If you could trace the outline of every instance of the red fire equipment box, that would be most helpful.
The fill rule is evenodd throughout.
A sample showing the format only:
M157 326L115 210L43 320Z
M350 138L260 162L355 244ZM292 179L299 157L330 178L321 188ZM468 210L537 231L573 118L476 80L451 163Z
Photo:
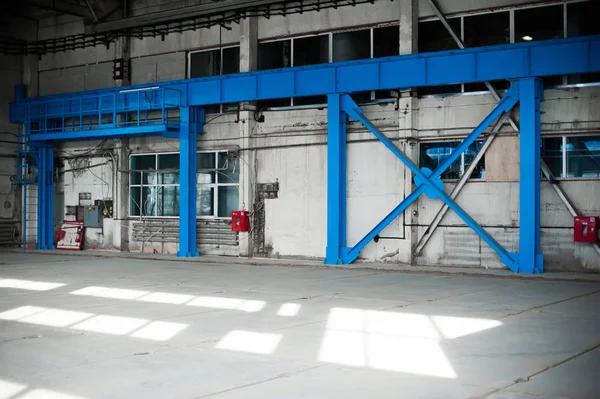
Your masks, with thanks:
M576 216L574 219L574 242L582 242L595 243L598 239L598 232L597 228L599 224L600 225L598 217L588 216Z
M232 230L239 232L249 232L249 211L232 211Z

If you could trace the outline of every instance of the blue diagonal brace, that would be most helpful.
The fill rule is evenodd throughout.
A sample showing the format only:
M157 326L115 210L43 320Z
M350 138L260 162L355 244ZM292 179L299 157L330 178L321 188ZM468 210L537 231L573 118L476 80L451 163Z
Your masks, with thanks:
M434 192L469 226L493 249L498 253L502 261L512 270L517 268L517 257L507 251L492 237L465 211L441 189L436 185L435 181L485 130L490 124L504 113L510 110L519 100L519 84L514 84L494 109L482 122L436 170L429 176L423 173L413 161L409 158L390 140L365 117L359 107L349 96L345 95L342 100L343 109L352 118L360 122L368 129L410 169L419 179L423 183L354 246L342 258L343 263L348 264L355 260L366 245L425 191L429 189Z

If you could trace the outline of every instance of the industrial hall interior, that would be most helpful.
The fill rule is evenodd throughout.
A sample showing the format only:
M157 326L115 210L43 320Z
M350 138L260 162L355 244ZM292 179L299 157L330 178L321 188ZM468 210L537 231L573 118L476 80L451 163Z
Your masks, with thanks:
M600 76L600 0L19 0L0 3L0 399L331 399L453 399L600 399Z

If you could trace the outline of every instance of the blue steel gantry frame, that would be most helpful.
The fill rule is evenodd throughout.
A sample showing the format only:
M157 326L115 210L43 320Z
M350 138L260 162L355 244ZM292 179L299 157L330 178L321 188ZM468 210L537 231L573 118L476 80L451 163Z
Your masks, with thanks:
M18 100L11 105L11 122L23 124L27 142L38 149L39 185L38 248L52 248L52 189L52 149L55 142L95 139L135 137L145 135L161 135L180 138L181 145L180 248L178 256L196 256L195 224L196 208L195 149L196 135L202 132L203 116L202 107L213 104L316 95L328 95L328 207L326 264L346 264L352 262L369 241L422 193L444 201L499 254L503 262L513 271L535 273L544 271L539 244L539 116L543 90L538 77L600 72L600 36L534 42L326 64L167 82L144 85ZM348 96L351 92L491 81L502 79L513 80L513 85L489 116L436 171L420 169L364 117L360 109ZM509 253L484 230L444 192L440 176L447 166L497 118L512 108L517 102L521 102L521 188L520 209L521 217L519 253ZM416 190L352 248L346 247L346 120L348 116L360 122L387 146L415 175ZM181 117L172 118L177 109Z

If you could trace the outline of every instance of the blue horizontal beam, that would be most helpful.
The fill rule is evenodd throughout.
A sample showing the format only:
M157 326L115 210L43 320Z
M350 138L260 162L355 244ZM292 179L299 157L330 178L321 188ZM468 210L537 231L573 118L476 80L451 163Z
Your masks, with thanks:
M178 131L180 126L176 125L157 124L155 125L145 125L124 127L104 129L70 131L51 133L40 133L31 135L30 142L33 145L38 142L42 142L55 141L59 142L73 140L75 136L80 139L83 137L86 139L99 139L123 137L135 137L157 135L166 135L170 132Z
M592 36L485 47L326 64L167 82L70 94L32 98L14 103L13 108L28 104L30 108L60 116L65 109L71 112L93 115L114 104L120 114L128 98L132 108L139 106L145 109L178 108L182 106L203 106L222 103L317 95L322 95L386 89L395 89L497 80L600 72L600 35ZM14 108L11 113L11 122L23 122L26 113ZM163 94L149 98L142 89L162 90ZM109 105L99 105L99 97L105 98Z

